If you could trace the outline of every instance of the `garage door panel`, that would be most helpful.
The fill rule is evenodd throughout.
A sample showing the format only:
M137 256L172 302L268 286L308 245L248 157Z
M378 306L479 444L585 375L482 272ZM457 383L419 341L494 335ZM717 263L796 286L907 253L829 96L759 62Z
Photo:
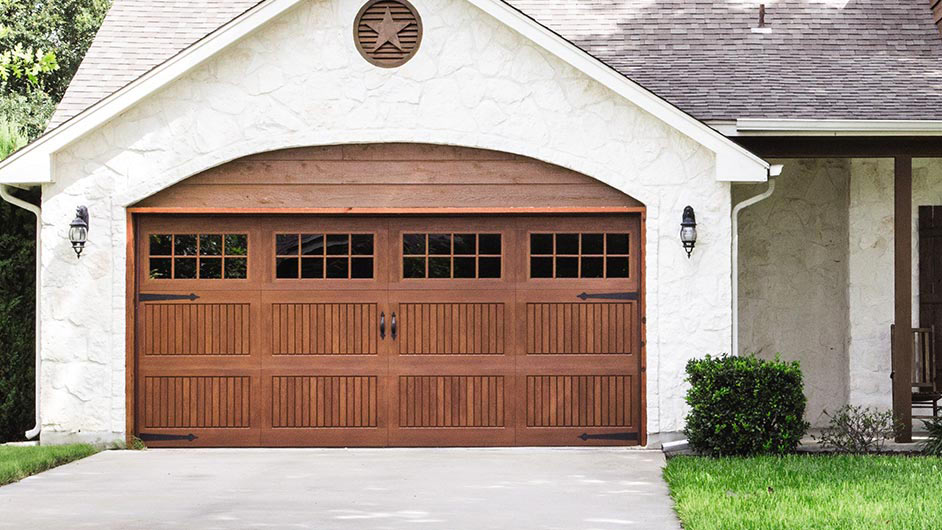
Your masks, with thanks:
M513 394L514 378L506 375L402 375L398 376L390 401L391 422L389 431L391 445L416 446L438 445L442 446L465 445L477 446L498 445L513 445L515 434L514 425Z
M277 446L382 446L387 444L387 415L385 398L388 394L386 377L379 373L365 373L361 370L357 375L341 374L326 375L319 369L316 374L285 373L280 370L263 375L264 401L267 405L263 411L262 444Z
M152 370L137 380L138 434L149 446L162 447L184 444L188 446L257 445L260 421L259 400L260 386L257 376L244 370L193 369L177 370Z

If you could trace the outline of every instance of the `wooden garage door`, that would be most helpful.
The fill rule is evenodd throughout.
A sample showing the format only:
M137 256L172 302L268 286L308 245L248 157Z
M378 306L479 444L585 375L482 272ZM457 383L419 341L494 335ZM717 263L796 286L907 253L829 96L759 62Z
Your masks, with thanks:
M635 216L506 217L224 217L145 216L137 222L136 395L135 431L153 446L319 446L618 445L638 443L641 430L640 219Z

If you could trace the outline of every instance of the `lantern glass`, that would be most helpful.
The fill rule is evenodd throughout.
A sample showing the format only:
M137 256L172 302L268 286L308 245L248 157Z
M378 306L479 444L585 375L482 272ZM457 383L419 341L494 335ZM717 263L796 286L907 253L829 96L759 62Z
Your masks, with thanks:
M697 234L696 227L692 226L684 226L681 228L680 237L682 242L686 244L691 243L695 243L697 239Z

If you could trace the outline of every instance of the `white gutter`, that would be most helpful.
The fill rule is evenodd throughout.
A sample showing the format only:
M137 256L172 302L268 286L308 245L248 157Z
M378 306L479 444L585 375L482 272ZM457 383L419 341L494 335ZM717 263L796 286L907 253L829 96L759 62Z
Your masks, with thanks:
M0 184L0 197L8 203L32 212L36 216L35 255L35 298L34 302L35 312L34 332L35 336L35 371L34 375L35 387L34 391L35 401L35 426L24 434L27 439L33 439L41 432L40 398L41 352L40 346L41 344L40 295L41 251L40 239L41 231L41 208L11 195L6 184Z
M772 195L775 189L775 178L781 174L783 165L773 165L770 169L767 190L763 193L745 200L735 205L732 212L732 328L732 355L739 356L739 331L738 284L738 271L739 245L738 214L744 209L764 200Z
M853 120L825 119L821 120L741 118L734 121L716 121L709 124L727 136L811 136L828 137L851 136L942 136L942 120Z

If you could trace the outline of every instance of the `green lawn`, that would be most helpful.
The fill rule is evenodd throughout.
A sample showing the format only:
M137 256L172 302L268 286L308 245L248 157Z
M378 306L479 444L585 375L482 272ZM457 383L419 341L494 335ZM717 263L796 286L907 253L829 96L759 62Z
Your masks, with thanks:
M96 453L98 449L90 445L77 444L75 445L23 447L0 446L0 486L17 481L23 478Z
M723 529L853 529L885 528L915 530L942 529L942 457L793 455L784 457L725 458L676 457L670 460L664 474L676 504L676 509L686 530Z

